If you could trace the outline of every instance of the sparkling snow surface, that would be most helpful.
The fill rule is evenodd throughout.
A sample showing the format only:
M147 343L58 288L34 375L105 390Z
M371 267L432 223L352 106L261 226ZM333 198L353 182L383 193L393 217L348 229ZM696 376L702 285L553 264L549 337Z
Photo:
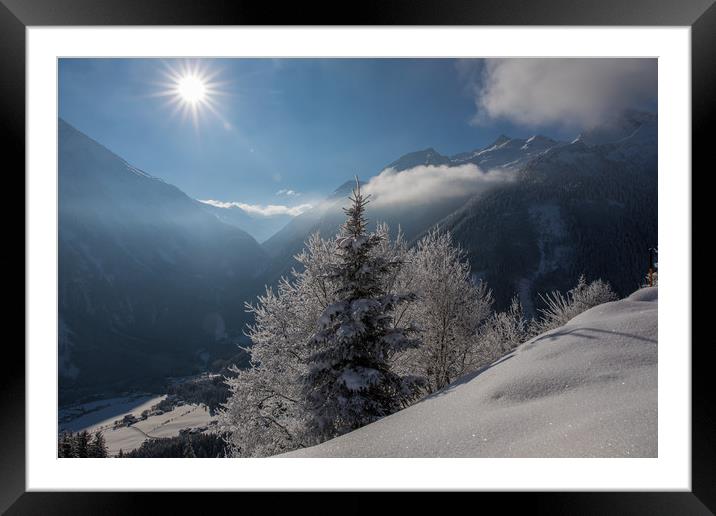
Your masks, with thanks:
M317 446L285 454L290 457L657 457L657 288L644 288L623 300L597 306L577 316L564 326L538 336L483 370L463 377L441 391L408 408L365 427Z

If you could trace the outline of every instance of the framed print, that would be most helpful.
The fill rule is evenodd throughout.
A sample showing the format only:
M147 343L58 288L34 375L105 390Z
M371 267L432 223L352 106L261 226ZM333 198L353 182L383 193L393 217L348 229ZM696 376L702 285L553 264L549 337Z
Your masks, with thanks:
M711 2L618 4L504 3L492 9L466 3L366 5L350 19L311 18L312 11L271 13L249 2L214 9L191 2L147 6L124 2L2 2L2 104L7 152L25 172L25 346L3 378L2 506L9 514L127 512L134 502L123 491L469 491L530 491L512 499L548 513L558 504L569 512L709 512L714 510L713 409L706 386L707 350L692 341L692 169L705 166L706 131L713 119L715 6ZM171 506L182 498L163 493Z

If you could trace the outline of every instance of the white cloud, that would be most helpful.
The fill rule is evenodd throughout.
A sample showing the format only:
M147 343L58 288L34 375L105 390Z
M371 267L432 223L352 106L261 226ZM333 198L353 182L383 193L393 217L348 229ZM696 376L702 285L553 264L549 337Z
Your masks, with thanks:
M233 202L227 202L216 200L211 199L201 200L200 198L199 202L211 205L218 208L224 208L226 209L235 207L239 207L239 203Z
M252 205L241 203L239 203L239 207L248 213L264 216L288 215L294 217L299 215L312 208L312 204L303 204L291 207L283 205Z
M290 189L282 189L276 192L277 197L278 196L295 197L301 196L301 193Z
M432 202L483 191L495 185L510 181L513 177L513 173L507 170L493 171L484 171L472 163L454 167L442 166L420 166L399 172L391 168L383 170L379 175L372 178L363 188L365 192L371 195L374 205L393 205L401 203L419 204L428 201Z
M250 204L238 202L229 202L208 199L199 201L219 208L239 208L249 214L267 217L287 215L294 217L299 215L312 208L312 204L303 204L295 206L275 205L268 205Z
M458 73L472 83L477 111L474 121L478 123L500 118L520 124L535 126L551 124L587 128L599 125L625 109L632 108L638 109L652 104L657 96L657 59L617 59L583 58L567 59L533 58L529 59L490 59L474 65L481 73L473 75L464 69L468 67L463 61L458 67Z

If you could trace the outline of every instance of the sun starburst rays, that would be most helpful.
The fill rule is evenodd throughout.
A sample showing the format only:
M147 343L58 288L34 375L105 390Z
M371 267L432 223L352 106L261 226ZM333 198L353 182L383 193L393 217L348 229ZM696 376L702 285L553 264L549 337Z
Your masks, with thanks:
M227 93L222 87L226 84L216 80L220 70L213 70L198 60L197 62L183 62L178 65L165 63L163 73L163 80L160 84L160 89L155 96L167 97L166 105L172 110L172 116L179 115L183 121L189 119L197 130L203 116L209 114L216 116L223 124L227 123L218 109L218 99Z

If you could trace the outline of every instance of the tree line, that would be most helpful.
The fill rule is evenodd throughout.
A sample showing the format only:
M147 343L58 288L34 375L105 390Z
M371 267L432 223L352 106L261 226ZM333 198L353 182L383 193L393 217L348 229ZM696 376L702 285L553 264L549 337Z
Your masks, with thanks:
M58 457L65 458L102 458L108 456L106 441L101 431L97 431L93 435L86 430L77 433L67 432L61 434L58 441Z
M128 458L221 458L228 456L226 440L220 435L213 433L198 433L182 432L180 435L168 438L154 439L149 439L143 442L140 447L125 453L121 453L121 457Z

